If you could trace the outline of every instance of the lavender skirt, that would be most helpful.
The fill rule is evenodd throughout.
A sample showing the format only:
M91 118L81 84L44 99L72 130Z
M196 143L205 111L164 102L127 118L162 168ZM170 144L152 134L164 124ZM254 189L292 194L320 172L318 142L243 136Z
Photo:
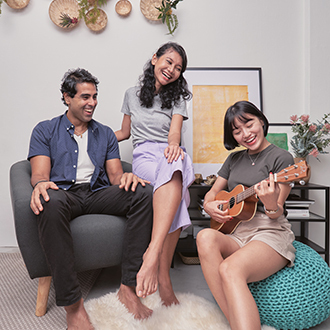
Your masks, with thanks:
M182 191L182 199L170 229L169 233L173 232L179 228L184 229L191 225L191 222L188 211L188 207L190 202L190 197L188 188L195 180L194 172L192 162L188 154L185 153L184 159L179 158L178 160L169 164L164 155L164 151L168 144L166 143L156 143L147 141L137 146L133 152L133 173L143 179L150 181L154 188L154 192L160 187L171 180L174 172L181 171L183 180ZM184 151L186 150L182 147Z

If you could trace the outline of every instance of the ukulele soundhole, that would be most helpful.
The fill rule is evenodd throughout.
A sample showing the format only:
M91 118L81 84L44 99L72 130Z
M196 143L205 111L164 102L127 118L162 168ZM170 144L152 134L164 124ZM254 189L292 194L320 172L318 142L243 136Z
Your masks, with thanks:
M235 197L231 197L229 200L228 207L228 209L231 209L235 204ZM218 207L219 210L224 211L224 204L219 204Z
M229 208L231 209L235 204L235 197L231 197L229 201Z

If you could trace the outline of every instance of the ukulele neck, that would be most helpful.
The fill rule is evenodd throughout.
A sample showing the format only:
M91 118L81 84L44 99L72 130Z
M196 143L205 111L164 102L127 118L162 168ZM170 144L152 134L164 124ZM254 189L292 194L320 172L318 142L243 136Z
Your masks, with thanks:
M252 186L250 187L238 194L237 194L236 198L236 202L238 203L243 201L248 198L254 195L255 193L256 195L255 189L254 191L254 186Z

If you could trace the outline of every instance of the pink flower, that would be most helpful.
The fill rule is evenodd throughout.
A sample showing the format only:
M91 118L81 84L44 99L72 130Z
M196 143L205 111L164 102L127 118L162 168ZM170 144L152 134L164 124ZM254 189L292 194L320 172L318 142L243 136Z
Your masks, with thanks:
M315 148L308 154L315 157L317 157L319 154L319 152L317 148Z
M315 124L311 124L309 128L309 131L314 132L316 131L317 127Z
M327 123L323 126L322 130L329 132L330 130L330 124L328 123Z
M308 123L309 119L309 115L301 115L301 117L300 118L303 123Z
M291 117L290 115L291 124L293 124L297 122L298 120L298 116L296 115L292 115Z
M78 23L78 19L75 17L71 19L71 23L73 24L77 24Z

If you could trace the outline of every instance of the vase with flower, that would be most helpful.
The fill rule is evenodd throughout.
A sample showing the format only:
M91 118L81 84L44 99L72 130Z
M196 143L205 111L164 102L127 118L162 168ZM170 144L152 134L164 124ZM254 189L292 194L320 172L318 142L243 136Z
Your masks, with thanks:
M324 150L330 145L330 140L329 136L330 132L330 113L324 115L320 122L318 119L317 123L311 122L309 115L302 115L298 117L297 115L293 115L290 117L291 129L293 133L295 133L290 142L293 152L295 158L295 162L302 160L307 160L307 156L313 156L319 161L321 160L318 158L319 154L327 154L328 152ZM310 175L303 181L308 182Z

